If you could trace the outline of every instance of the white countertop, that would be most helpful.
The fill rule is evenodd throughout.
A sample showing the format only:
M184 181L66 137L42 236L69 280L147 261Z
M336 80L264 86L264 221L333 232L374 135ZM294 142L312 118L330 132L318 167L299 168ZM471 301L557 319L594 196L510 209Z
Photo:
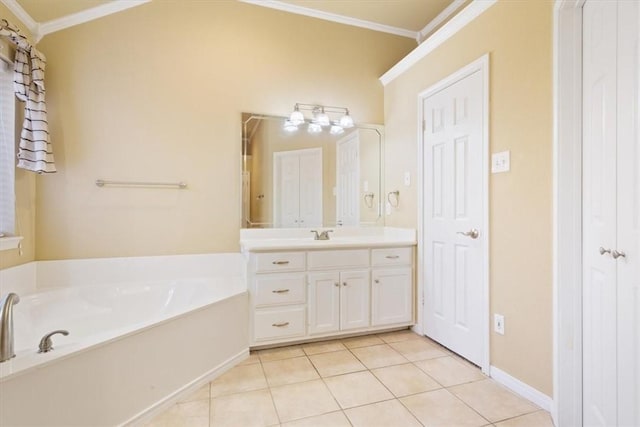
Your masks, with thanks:
M352 248L402 246L412 246L417 244L415 229L384 227L357 227L351 228L342 227L334 229L330 236L330 240L315 240L310 229L241 229L240 247L242 252L253 252L283 250L343 249ZM318 231L328 230L333 228L317 228Z

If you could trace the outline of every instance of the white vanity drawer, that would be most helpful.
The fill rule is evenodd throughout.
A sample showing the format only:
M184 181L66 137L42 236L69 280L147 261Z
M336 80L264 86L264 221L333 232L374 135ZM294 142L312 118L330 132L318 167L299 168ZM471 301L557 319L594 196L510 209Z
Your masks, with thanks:
M254 298L254 306L258 307L262 306L286 304L304 304L306 301L306 275L303 273L290 273L292 274L272 275L259 275L254 278L255 287Z
M401 248L392 248L372 249L371 258L372 266L408 265L412 264L412 247L403 247Z
M294 307L279 309L263 309L255 311L254 320L254 341L262 341L280 338L285 338L299 336L304 336L306 332L305 323L305 307L296 306Z
M316 270L319 269L329 269L350 268L369 267L369 249L359 249L357 250L342 250L320 251L312 251L308 252L308 268Z
M255 254L255 273L286 271L301 271L305 269L305 252L279 252L277 253L263 253Z

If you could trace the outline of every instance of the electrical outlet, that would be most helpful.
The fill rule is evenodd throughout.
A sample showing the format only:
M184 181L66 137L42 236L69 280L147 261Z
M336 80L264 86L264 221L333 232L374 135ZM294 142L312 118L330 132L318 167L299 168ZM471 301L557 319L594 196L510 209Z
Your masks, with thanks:
M501 152L492 154L491 172L495 174L496 173L508 172L510 169L510 151L505 151Z
M498 314L494 314L494 331L499 334L504 335L505 331L505 322L504 315Z

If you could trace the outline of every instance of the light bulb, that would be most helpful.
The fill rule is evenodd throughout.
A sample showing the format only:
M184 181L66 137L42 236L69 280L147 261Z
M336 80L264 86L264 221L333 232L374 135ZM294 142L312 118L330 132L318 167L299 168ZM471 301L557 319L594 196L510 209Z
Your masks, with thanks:
M354 122L352 118L349 114L350 113L347 109L345 115L340 118L340 125L344 128L350 128L354 126Z
M294 123L290 120L285 120L284 125L284 130L288 132L293 132L298 130L298 126L293 124Z
M319 113L315 116L315 120L320 126L325 127L330 126L330 119L328 115L324 112L324 108L322 108L320 113Z
M303 113L299 111L299 108L297 104L296 104L294 108L294 110L291 114L289 118L290 122L295 126L297 126L301 124L305 121Z
M322 127L317 123L313 122L308 124L308 132L314 134L314 133L318 133L322 131Z
M344 129L341 126L337 125L332 125L330 130L330 134L335 135L339 135L343 133L344 133Z

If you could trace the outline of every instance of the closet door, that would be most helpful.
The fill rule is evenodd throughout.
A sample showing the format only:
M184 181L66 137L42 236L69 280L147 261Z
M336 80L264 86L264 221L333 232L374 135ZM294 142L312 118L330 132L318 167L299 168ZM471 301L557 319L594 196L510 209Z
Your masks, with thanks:
M639 145L640 99L640 5L634 1L588 1L584 5L583 62L583 264L583 424L589 426L640 426L640 269L639 265L640 239L640 149Z
M640 426L640 169L640 2L636 1L618 2L618 97L617 120L618 125L617 140L617 191L618 195L616 260L617 272L618 311L617 332L618 349L617 354L618 378L618 426Z

